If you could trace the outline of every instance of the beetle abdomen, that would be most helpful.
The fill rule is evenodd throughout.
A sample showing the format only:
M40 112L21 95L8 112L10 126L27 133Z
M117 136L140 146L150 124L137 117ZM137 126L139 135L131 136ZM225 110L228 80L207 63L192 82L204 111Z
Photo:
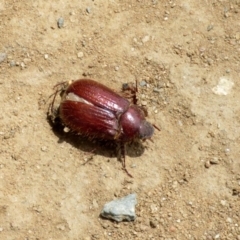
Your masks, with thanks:
M119 131L118 126L118 122L113 112L100 108L96 106L87 104L79 101L64 100L61 104L59 109L60 113L60 117L63 123L73 131L87 136L98 138L109 139L113 139L117 136Z

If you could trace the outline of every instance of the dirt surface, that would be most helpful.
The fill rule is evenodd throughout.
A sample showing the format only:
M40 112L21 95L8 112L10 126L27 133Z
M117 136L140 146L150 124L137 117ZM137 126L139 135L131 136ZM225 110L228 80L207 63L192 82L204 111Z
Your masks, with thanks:
M82 239L86 240L105 239L240 239L240 80L240 0L169 1L165 0L97 1L45 1L1 0L0 5L0 102L1 106L0 127L0 239ZM147 107L149 115L148 120L161 128L160 132L156 131L151 141L128 146L127 165L134 178L129 178L122 169L112 147L104 146L91 153L96 144L79 137L72 138L54 131L47 120L48 98L53 92L53 86L62 81L79 79L83 76L94 79L119 92L123 83L139 81L138 103ZM98 217L103 206L108 201L125 196L136 192L138 203L136 209L137 219L133 222L115 223ZM61 16L64 20L64 26L59 28L57 23Z

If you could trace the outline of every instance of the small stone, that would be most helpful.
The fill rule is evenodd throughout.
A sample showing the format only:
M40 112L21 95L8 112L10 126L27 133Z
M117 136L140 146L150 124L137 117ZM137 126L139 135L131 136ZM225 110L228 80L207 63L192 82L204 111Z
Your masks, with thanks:
M1 63L6 59L7 55L6 53L0 53L0 63Z
M142 38L142 42L145 43L149 41L150 40L150 36L146 35L146 36Z
M20 65L23 70L25 67L24 61L23 63L22 61Z
M205 163L205 167L208 168L211 166L210 161L206 161Z
M42 149L41 150L44 152L46 152L47 148L48 147L44 146L40 148Z
M87 7L86 10L87 13L91 13L91 8L89 7Z
M218 158L217 157L213 157L215 158L210 159L210 163L213 164L218 164L219 162Z
M147 104L147 101L141 101L141 105L144 106L148 105Z
M146 86L147 82L146 84L146 81L142 80L139 84L141 87Z
M117 66L115 66L115 71L118 71L119 69L119 67Z
M225 200L221 200L220 202L222 206L226 206L227 201Z
M9 64L10 64L10 67L12 67L16 66L16 62L13 60L11 60Z
M211 31L213 29L213 25L210 24L207 28L207 31Z
M82 52L78 52L77 56L78 58L82 58L84 55L84 53Z
M103 210L102 208L101 215L102 217L114 220L118 222L125 221L123 220L129 221L133 221L136 219L135 210L135 205L137 204L136 195L137 194L131 194L123 198L111 201L111 202L105 204Z
M219 239L220 238L220 234L216 234L214 238L215 239Z
M175 180L172 185L173 188L177 188L178 184L177 180L176 182Z
M226 221L229 223L232 223L232 220L229 216Z
M66 133L67 133L71 130L67 127L64 127L63 131Z
M157 226L156 222L152 220L150 220L150 225L152 228L156 228Z
M60 17L57 22L58 28L63 28L64 24L64 18L62 17Z
M44 59L47 60L49 56L47 55L49 54L44 54Z
M155 89L154 87L153 92L158 93L162 92L161 91L160 89L156 88Z

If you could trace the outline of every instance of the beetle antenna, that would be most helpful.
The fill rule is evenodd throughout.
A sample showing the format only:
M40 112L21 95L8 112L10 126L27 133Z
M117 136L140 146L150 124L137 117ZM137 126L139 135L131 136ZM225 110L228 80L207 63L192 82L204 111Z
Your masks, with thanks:
M152 124L154 128L155 128L159 131L161 131L160 127L159 129L155 124Z

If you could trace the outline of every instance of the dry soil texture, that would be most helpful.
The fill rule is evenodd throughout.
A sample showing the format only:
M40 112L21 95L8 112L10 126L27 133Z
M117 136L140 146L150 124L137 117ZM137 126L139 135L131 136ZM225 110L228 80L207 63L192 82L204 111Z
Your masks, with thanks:
M109 239L184 239L240 239L240 89L240 0L148 0L86 0L80 1L0 0L0 102L1 106L0 131L0 239L82 239L86 240ZM112 147L102 146L92 153L97 143L90 142L80 137L74 137L53 130L46 117L49 103L48 97L53 93L53 86L62 81L79 79L83 76L95 79L119 92L123 83L139 81L138 101L148 109L148 120L162 129L155 132L152 141L128 146L127 165L134 178L129 178L123 171ZM136 192L139 201L136 210L137 218L135 222L114 223L100 218L99 214L105 202ZM64 26L59 28L57 23L60 18L64 19Z

